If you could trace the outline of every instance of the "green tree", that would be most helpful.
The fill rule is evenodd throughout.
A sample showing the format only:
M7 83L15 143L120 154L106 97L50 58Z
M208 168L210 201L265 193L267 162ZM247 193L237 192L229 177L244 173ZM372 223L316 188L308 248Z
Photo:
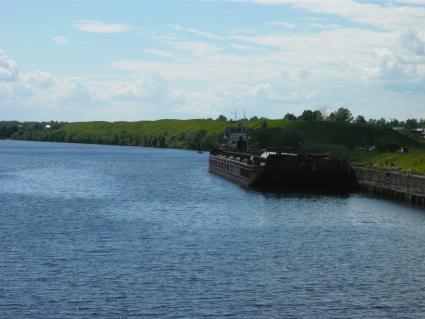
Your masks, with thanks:
M311 121L319 120L323 120L323 116L321 112L322 111L317 110L313 111L314 110L304 110L302 114L299 117L300 120Z
M414 129L418 128L419 123L418 122L416 119L407 119L405 123L405 128L408 129Z
M396 119L392 119L391 121L387 122L387 126L392 127L390 128L398 127L400 126L400 122Z
M296 116L294 114L290 113L286 113L283 119L286 120L296 120Z
M339 108L339 109L329 115L329 120L337 122L341 122L348 123L353 121L353 117L349 109L345 108Z
M358 115L355 120L355 123L360 125L364 125L368 123L366 121L364 117L365 116L359 115Z

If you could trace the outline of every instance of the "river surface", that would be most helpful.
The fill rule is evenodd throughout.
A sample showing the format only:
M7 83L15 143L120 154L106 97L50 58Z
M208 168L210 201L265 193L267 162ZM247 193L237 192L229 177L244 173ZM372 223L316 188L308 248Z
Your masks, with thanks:
M250 191L207 172L207 154L178 150L34 142L0 141L0 318L323 318L425 318L425 212L406 205L356 194L342 196L328 195L274 194Z

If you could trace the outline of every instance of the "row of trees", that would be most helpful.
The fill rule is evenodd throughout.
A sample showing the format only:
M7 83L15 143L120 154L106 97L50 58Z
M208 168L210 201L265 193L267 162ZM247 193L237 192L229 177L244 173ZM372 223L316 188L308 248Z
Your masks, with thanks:
M328 115L319 110L305 109L298 117L292 113L286 113L283 119L288 120L320 121L329 121L349 123L353 123L361 125L365 125L367 124L377 126L393 128L396 127L401 127L408 129L425 128L425 119L409 119L402 121L396 119L386 120L385 118L375 119L367 119L361 115L354 117L350 110L346 108L340 108ZM267 118L254 116L249 119L250 121L261 120L267 120ZM224 115L220 115L216 120L227 121L227 119Z
M408 119L405 121L400 121L396 119L387 120L384 118L376 119L372 119L366 120L365 116L359 115L356 117L354 117L350 110L346 108L340 108L333 112L328 115L323 114L320 110L304 110L298 117L291 113L287 113L284 117L284 119L291 120L319 121L333 121L338 122L353 123L361 125L365 125L367 124L377 126L393 128L396 127L402 127L408 129L425 128L425 119Z
M4 139L9 138L14 134L18 132L40 131L44 130L48 127L51 130L58 129L68 123L64 122L58 122L54 121L42 122L29 122L7 121L0 121L0 139Z
M166 133L150 134L144 134L141 132L131 132L124 130L117 132L93 132L57 130L52 130L21 130L11 135L11 139L24 140L66 142L96 144L119 145L172 148L178 148L198 150L198 149L207 150L215 148L222 134L219 134L203 130L189 131L177 134Z

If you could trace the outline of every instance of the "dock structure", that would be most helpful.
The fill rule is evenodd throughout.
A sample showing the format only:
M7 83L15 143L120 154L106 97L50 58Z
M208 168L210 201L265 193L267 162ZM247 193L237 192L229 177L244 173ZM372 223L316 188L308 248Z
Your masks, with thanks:
M405 201L415 204L421 205L425 205L425 176L406 174L394 171L388 171L362 167L355 167L355 171L358 184L365 191L375 194L393 198L394 199Z

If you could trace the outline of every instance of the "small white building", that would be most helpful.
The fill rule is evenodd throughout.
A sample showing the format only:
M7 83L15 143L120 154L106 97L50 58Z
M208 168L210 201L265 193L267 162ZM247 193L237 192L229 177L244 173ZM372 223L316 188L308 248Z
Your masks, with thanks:
M423 128L418 128L410 130L410 133L416 136L416 137L425 138L425 129Z

